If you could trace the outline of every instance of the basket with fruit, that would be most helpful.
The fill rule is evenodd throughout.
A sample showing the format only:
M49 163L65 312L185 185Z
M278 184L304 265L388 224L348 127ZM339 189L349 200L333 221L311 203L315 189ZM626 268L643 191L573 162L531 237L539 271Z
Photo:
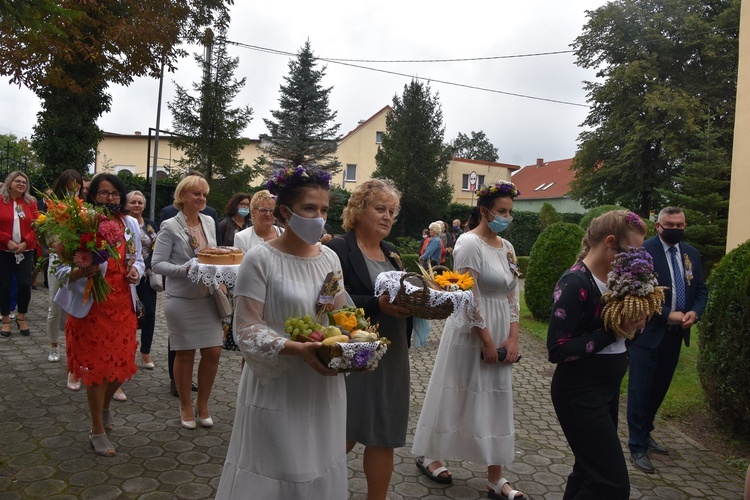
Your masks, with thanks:
M323 364L340 372L346 372L357 371L361 372L374 370L390 344L386 338L380 337L377 331L377 324L373 325L364 317L364 311L360 308L346 306L342 309L327 312L330 326L326 327L316 322L312 317L292 318L287 319L285 326L292 340L303 342L316 341L321 342L322 346L317 350L317 355Z

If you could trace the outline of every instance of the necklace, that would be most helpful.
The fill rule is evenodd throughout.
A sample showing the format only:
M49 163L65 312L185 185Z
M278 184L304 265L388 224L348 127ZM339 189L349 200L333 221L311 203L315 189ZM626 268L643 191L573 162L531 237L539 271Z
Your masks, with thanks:
M379 261L381 262L386 260L384 253L383 253L381 248L378 245L379 258L374 258L370 255L359 241L357 241L358 246L365 256L369 259L373 261Z

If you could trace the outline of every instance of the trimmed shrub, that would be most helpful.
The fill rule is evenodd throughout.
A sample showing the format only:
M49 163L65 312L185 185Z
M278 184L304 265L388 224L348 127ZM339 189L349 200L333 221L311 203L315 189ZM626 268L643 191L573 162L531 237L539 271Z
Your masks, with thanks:
M418 259L419 255L417 253L411 254L407 254L403 253L401 255L405 271L417 273L420 273L418 266Z
M615 205L602 205L594 208L590 210L584 214L579 223L580 227L586 231L590 224L593 219L603 214L612 210L620 210L626 208L621 206Z
M701 383L709 406L716 417L727 423L733 432L750 435L750 348L750 240L727 254L714 269L708 283L709 297L708 306L698 325L700 349L697 365Z
M535 319L548 322L550 315L553 301L552 297L555 284L567 269L574 264L581 248L581 241L585 232L580 226L574 224L558 222L551 225L539 236L531 251L524 292L526 303Z
M539 227L540 231L542 231L552 224L558 222L563 222L560 216L554 207L550 203L546 202L542 206L539 213Z
M528 256L519 256L518 255L517 260L518 269L521 275L521 277L525 277L528 271L529 261L530 263L530 257Z

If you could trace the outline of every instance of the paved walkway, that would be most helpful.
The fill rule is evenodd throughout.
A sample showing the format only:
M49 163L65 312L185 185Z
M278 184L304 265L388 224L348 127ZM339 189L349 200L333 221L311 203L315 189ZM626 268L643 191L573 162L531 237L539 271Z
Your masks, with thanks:
M11 338L0 339L0 499L45 497L95 499L124 498L162 499L214 497L231 432L240 362L239 353L224 352L211 403L212 415L217 424L211 429L186 430L179 427L177 399L169 395L166 362L166 329L160 308L153 351L156 370L142 370L123 387L129 399L125 403L112 402L117 425L110 437L118 452L114 458L95 457L88 442L88 413L84 391L74 393L65 388L65 363L47 363L47 340L44 331L47 290L42 287L33 293L30 319L31 337L21 337L15 329ZM542 343L524 334L521 343L524 358L515 371L516 460L504 474L532 499L560 499L572 463L572 457L556 421L548 393L552 367L546 360ZM744 474L727 466L722 460L670 426L660 422L655 436L672 450L669 457L653 457L658 473L649 476L631 468L632 498L642 499L741 498ZM455 478L452 486L439 486L418 473L409 449L431 371L443 322L435 322L427 346L412 351L412 402L407 446L398 450L389 499L441 498L464 499L483 498L484 469L468 463L448 462ZM350 498L365 499L366 488L359 446L350 456Z

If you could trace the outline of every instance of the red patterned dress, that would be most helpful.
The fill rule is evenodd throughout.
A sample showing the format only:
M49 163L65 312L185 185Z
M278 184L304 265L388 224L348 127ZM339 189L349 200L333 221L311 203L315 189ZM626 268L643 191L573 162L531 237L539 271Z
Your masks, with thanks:
M137 321L133 306L130 285L127 280L126 245L124 238L118 246L119 259L109 258L105 278L112 290L103 303L94 303L85 318L78 318L68 315L66 326L66 347L68 370L81 380L85 386L100 385L104 380L125 382L136 372L135 355L137 347L136 333Z

